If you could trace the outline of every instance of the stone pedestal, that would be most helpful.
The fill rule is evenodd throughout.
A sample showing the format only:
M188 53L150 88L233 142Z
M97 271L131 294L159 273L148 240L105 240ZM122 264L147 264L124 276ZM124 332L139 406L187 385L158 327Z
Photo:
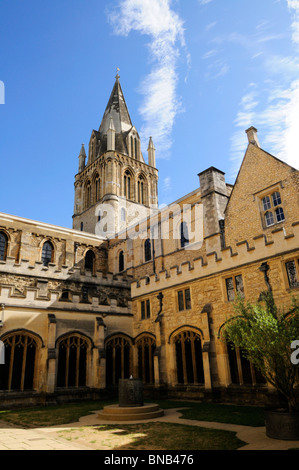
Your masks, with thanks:
M138 379L119 379L119 407L136 407L143 406L143 387L142 380Z
M102 420L107 421L121 422L124 421L129 422L143 420L149 420L160 417L164 415L164 411L160 409L157 404L148 404L144 405L143 400L143 384L141 379L119 379L119 404L115 405L105 406L102 411L98 413L98 417Z

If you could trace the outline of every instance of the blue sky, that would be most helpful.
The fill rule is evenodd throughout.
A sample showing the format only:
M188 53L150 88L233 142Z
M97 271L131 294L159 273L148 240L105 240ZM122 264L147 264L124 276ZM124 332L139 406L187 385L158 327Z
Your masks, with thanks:
M78 167L78 155L83 142L87 148L92 129L98 129L114 83L117 66L120 70L120 80L132 120L141 135L145 160L149 135L153 136L159 172L159 204L168 204L200 186L197 174L210 166L214 166L226 172L226 181L233 184L247 145L246 129L252 125L258 129L258 137L262 148L298 168L299 128L299 0L71 0L0 0L0 82L5 88L4 104L0 104L0 152L1 162L0 211L40 221L68 227L72 226L74 176Z

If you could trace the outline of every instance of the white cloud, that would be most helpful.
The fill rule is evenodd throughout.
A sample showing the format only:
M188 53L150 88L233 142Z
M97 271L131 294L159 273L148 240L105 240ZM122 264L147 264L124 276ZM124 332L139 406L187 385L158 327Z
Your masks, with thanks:
M293 56L283 57L275 55L268 56L264 63L265 68L271 79L266 79L259 87L255 84L251 84L241 100L240 107L235 120L236 131L231 138L231 159L232 163L231 176L236 176L248 142L244 131L252 125L260 129L259 140L262 148L294 167L298 168L299 128L299 82L298 78L299 64L297 53ZM292 39L294 45L299 45L299 0L285 0L289 9L293 14L292 23L293 34Z
M198 0L201 5L204 5L209 3L213 0Z
M110 16L116 34L128 36L133 30L150 38L149 47L152 70L140 86L140 91L144 97L144 101L139 110L144 121L144 125L140 132L143 145L147 145L149 136L152 136L157 150L157 157L166 156L171 146L171 133L176 115L182 108L177 93L177 85L178 79L177 66L182 48L186 49L185 44L183 22L171 6L173 0L120 0L117 8ZM187 52L187 63L190 59Z
M171 180L170 176L166 177L165 177L163 181L163 191L167 192L171 190Z

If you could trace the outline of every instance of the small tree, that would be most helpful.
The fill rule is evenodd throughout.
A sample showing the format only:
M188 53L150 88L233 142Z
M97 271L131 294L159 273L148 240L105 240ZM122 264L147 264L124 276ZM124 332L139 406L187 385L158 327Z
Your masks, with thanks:
M267 292L262 294L262 300L254 305L244 301L241 297L238 297L234 306L236 315L230 318L226 324L223 335L224 340L231 342L234 346L242 349L246 358L252 362L265 378L272 385L286 398L290 412L299 410L299 405L296 399L295 387L296 377L299 367L292 363L291 358L292 352L291 345L293 341L299 340L299 304L297 300L293 299L291 309L286 313L279 312L275 304L272 292Z

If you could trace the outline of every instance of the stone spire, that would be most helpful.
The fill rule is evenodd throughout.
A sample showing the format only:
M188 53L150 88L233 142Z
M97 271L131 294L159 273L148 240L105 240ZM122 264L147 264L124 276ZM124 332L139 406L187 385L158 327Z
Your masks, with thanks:
M123 133L128 131L132 128L132 124L131 120L126 103L122 90L119 79L119 75L117 73L115 83L113 88L107 105L105 110L99 130L100 134L107 134L110 124L110 119L112 118L116 134Z
M153 167L155 168L156 163L155 158L155 150L156 150L153 143L152 137L150 137L148 147L148 164Z
M82 144L80 153L78 159L79 157L79 173L83 171L85 168L86 154L84 144Z

